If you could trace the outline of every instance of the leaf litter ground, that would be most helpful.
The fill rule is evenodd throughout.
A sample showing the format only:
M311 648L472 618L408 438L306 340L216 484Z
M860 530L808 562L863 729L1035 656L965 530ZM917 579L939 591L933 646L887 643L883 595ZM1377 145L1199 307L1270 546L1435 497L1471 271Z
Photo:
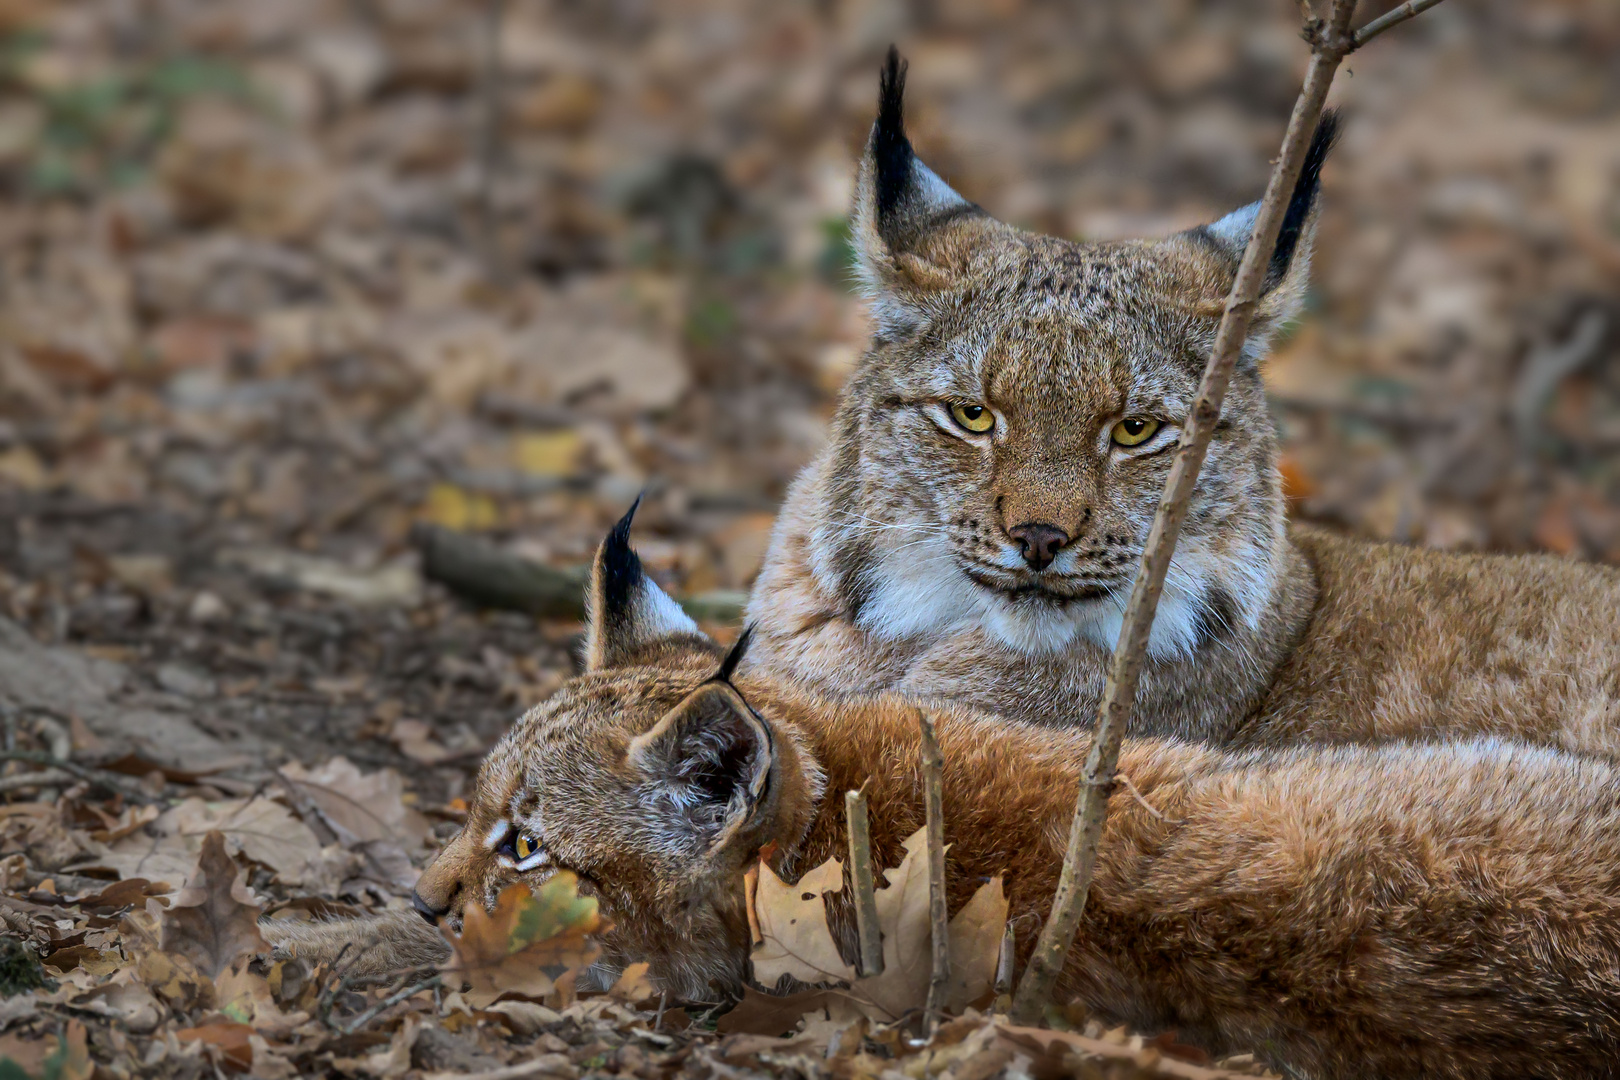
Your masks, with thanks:
M649 488L639 543L648 569L722 635L730 633L785 484L815 451L868 328L845 282L850 159L870 118L873 71L891 37L911 55L918 148L966 194L1017 223L1076 237L1162 234L1221 214L1258 193L1299 80L1296 12L1268 1L947 4L927 15L855 5L758 5L745 17L713 0L640 6L506 4L499 171L483 180L481 26L460 0L387 0L361 5L17 0L0 4L0 696L10 760L0 786L0 1052L30 1075L206 1075L242 1067L378 1076L486 1072L538 1057L554 1073L939 1074L1201 1075L1173 1047L1059 1014L1060 1034L1007 1033L982 1020L950 1021L923 1052L900 1029L849 1016L856 987L804 988L820 1005L750 993L761 1031L719 1036L647 1001L632 976L612 998L517 1000L450 1008L445 985L407 997L345 1035L339 1031L412 983L337 988L339 974L227 957L255 904L276 918L343 916L400 904L415 873L460 823L470 772L506 723L569 674L578 614L547 607L637 491ZM1620 559L1618 236L1620 25L1608 0L1469 0L1367 50L1337 89L1356 124L1329 171L1311 312L1266 365L1295 512L1372 537ZM550 571L520 614L472 611L433 572L430 529L451 530ZM792 889L771 940L821 973L847 974L810 935L817 908Z

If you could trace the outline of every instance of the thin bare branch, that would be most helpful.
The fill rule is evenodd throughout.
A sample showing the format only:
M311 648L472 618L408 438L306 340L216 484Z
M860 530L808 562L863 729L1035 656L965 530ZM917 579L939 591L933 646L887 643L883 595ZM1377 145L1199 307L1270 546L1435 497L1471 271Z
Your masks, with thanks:
M925 1013L931 1025L938 1025L942 1012L943 1002L949 988L950 966L948 935L948 910L945 889L944 839L942 793L943 783L943 758L932 719L925 712L918 712L921 734L921 757L926 799L926 834L929 856L929 877L932 953L932 968Z
M1410 0L1355 31L1348 51L1355 51L1380 34L1396 25L1406 21L1439 4L1442 0Z
M389 1008L418 993L438 987L441 983L441 976L435 975L397 991L362 1013L341 1030L344 1035L352 1035Z
M76 778L60 769L46 769L41 771L25 773L0 778L0 793L6 793L14 790L71 785Z
M1236 277L1144 551L1112 660L1079 790L1065 858L1051 914L1044 925L1014 999L1012 1016L1021 1023L1037 1022L1049 1000L1077 932L1090 887L1123 737L1127 728L1155 612L1176 540L1217 422L1230 378L1245 340L1282 222L1338 65L1353 46L1349 28L1356 0L1334 0L1328 20L1308 19L1305 34L1313 49L1310 63Z
M875 877L871 851L869 819L863 790L846 791L845 801L848 836L850 873L859 942L859 972L862 977L871 977L882 974L884 969L881 935L875 897Z
M122 795L128 800L144 804L164 801L149 794L130 778L99 769L88 768L49 753L13 750L0 752L0 761L20 761L67 773Z

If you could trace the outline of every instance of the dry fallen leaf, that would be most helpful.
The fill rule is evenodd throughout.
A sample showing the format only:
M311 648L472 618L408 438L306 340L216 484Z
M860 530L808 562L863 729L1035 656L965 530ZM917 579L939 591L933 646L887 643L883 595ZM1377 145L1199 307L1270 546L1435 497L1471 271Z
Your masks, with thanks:
M245 953L269 952L269 948L256 925L262 909L241 879L238 868L226 850L224 834L216 830L206 834L195 874L175 897L163 917L161 949L188 958L208 977L215 978L234 960Z
M873 1019L892 1020L925 1002L932 969L931 930L929 915L929 859L925 831L920 829L903 843L907 853L899 867L883 871L887 887L876 889L877 910L883 933L884 973L860 980L853 988L854 995Z
M1008 902L1002 887L1002 879L998 876L981 886L949 923L948 932L951 978L944 1005L948 1012L959 1013L990 993L993 989L1000 947L1008 913Z
M826 922L822 893L842 888L842 867L835 858L806 873L796 886L785 885L762 862L754 895L753 912L763 939L753 953L755 981L773 987L784 972L807 983L850 982L846 998L872 1020L891 1021L925 1004L932 968L928 851L924 829L905 840L906 855L899 867L884 871L886 886L875 891L885 964L882 975L860 979L840 957ZM948 925L953 976L945 1007L958 1012L990 992L1008 908L999 875L980 887ZM733 1024L729 1030L764 1032L778 1023L780 1014L763 994ZM798 994L813 1008L826 1008L827 1000Z
M392 841L408 851L418 850L430 840L432 829L427 817L403 803L404 783L398 773L391 769L383 769L373 773L363 773L347 758L337 757L309 770L294 762L282 767L281 773L308 795L345 845L381 840Z
M143 877L154 881L181 882L196 862L205 835L212 831L222 832L230 845L252 860L272 868L282 883L296 885L318 876L322 847L313 832L280 803L262 796L251 799L208 802L192 797L173 807L146 826L121 837L95 857L95 864L117 870L122 877Z
M249 1041L255 1030L247 1024L228 1021L217 1021L195 1027L183 1028L175 1033L180 1042L199 1041L218 1049L225 1063L237 1069L246 1070L252 1067L253 1055Z
M809 984L855 979L856 971L842 960L828 927L823 894L839 892L843 886L842 864L835 858L804 874L796 885L786 885L762 859L753 907L762 939L751 955L755 980L763 987L775 987L783 974Z
M95 1068L89 1057L84 1024L76 1020L70 1020L62 1036L27 1039L16 1033L0 1036L0 1061L16 1065L21 1071L0 1074L50 1077L54 1080L88 1080Z
M466 906L462 935L444 934L455 953L443 970L467 981L471 987L464 996L474 1008L484 1008L507 992L536 999L552 992L564 977L592 963L600 950L588 936L602 928L596 899L577 895L577 877L562 870L547 881L535 895L523 884L510 885L498 896L494 912L487 912L475 903Z
M609 991L610 996L617 1000L633 1004L648 1000L654 996L657 992L648 975L650 965L644 961L627 965Z

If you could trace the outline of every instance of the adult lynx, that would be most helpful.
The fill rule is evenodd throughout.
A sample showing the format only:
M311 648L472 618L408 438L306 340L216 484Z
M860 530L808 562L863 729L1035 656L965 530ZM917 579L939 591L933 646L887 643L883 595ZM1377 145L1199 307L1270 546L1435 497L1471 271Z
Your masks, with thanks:
M750 663L836 694L887 690L947 698L1048 725L1091 722L1143 543L1257 207L1163 240L1084 244L1028 234L994 220L914 158L902 124L903 68L892 52L881 83L879 113L860 168L855 223L860 265L876 324L872 345L845 392L827 448L792 486L748 609L759 633ZM1305 289L1319 172L1335 127L1326 116L1287 213L1247 346L1171 567L1133 720L1134 730L1244 744L1497 733L1607 754L1620 751L1620 573L1551 559L1459 556L1347 540L1288 526L1259 364L1273 331L1297 312Z

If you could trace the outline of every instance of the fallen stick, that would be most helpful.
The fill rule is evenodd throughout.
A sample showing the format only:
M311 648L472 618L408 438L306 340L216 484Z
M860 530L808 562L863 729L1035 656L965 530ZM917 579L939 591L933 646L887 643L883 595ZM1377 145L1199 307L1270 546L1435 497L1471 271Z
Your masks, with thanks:
M941 1018L944 1000L949 990L950 968L947 901L945 883L942 790L943 784L943 758L932 719L920 710L918 716L921 733L921 757L926 799L926 835L929 857L929 889L932 953L932 967L926 1006L926 1015L931 1026L937 1026Z
M1312 49L1305 79L1234 280L1196 398L1183 429L1177 452L1143 554L1113 655L1080 785L1065 857L1051 913L1041 931L1013 1001L1012 1017L1017 1023L1032 1024L1040 1019L1077 934L1091 883L1122 742L1131 713L1155 613L1180 528L1217 423L1228 384L1247 335L1290 200L1318 125L1335 71L1344 57L1383 31L1436 4L1440 0L1414 0L1352 34L1349 29L1356 0L1334 0L1327 20L1308 14L1304 34Z
M863 978L881 975L884 970L881 935L875 897L875 878L870 843L870 828L864 792L859 790L846 791L845 802L848 834L850 872L859 944L859 973Z
M441 583L458 596L480 606L524 612L539 617L583 619L587 568L560 570L509 554L479 537L432 525L417 525L410 536L422 559L422 572L425 578Z
M541 618L583 619L588 566L555 568L506 552L483 538L434 525L421 524L412 529L411 540L421 556L423 577L441 584L464 601L482 607L523 612ZM699 622L738 623L742 618L747 599L746 591L712 590L679 598L680 605Z

